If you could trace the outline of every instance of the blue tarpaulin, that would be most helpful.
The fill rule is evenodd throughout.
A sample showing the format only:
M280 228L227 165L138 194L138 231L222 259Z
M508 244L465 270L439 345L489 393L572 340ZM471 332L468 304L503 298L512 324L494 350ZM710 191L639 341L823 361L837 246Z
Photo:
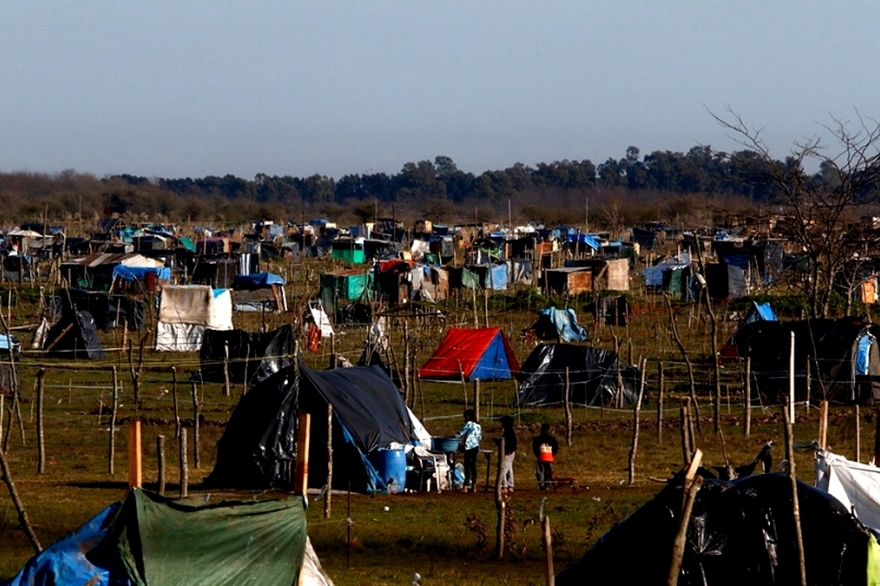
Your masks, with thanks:
M274 285L284 285L285 281L282 277L276 274L267 272L261 272L248 275L236 275L232 285L233 289L243 290L247 290L268 287Z
M147 274L151 273L156 274L158 279L169 281L171 278L171 269L168 267L131 267L122 265L118 265L113 269L112 278L127 281L143 280Z
M569 242L576 242L580 244L585 244L591 247L592 249L597 251L601 249L601 245L599 241L591 235L587 234L576 234L570 232L567 236Z
M538 320L532 327L540 339L552 339L557 337L565 342L588 341L589 337L587 329L578 324L576 313L571 307L563 310L551 306L538 310Z
M78 529L62 538L28 561L19 573L8 582L3 583L2 586L51 586L80 584L92 586L119 586L131 584L124 570L118 562L103 563L89 554L103 539L107 532L108 526L119 506L115 504L105 509Z
M866 333L859 339L855 364L855 375L865 375L869 374L870 351L871 345L874 341L874 337L870 334Z

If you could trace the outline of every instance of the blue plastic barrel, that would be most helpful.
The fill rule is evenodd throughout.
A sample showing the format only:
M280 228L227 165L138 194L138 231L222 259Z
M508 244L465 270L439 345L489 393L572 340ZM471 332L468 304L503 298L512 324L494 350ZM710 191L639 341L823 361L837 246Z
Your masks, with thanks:
M405 451L401 449L391 449L379 448L370 455L370 460L377 471L380 478L387 484L389 493L398 493L403 492L406 480L406 458Z

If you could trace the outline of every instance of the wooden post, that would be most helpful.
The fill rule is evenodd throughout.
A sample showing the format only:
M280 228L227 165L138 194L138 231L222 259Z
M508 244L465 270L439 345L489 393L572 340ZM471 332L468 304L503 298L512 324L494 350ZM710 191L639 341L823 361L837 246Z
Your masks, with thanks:
M827 435L828 413L828 402L823 400L820 404L819 437L818 440L820 449L825 450L827 446ZM878 453L877 447L875 444L875 455ZM880 462L880 460L875 460L875 462ZM880 429L879 425L877 429Z
M10 494L11 499L18 514L19 523L26 535L35 553L39 554L42 550L40 543L30 524L25 510L13 482L4 450L0 449L0 476L6 485Z
M173 409L173 413L175 425L175 438L180 438L181 434L181 424L179 414L178 391L178 385L176 367L172 366L171 368L172 374L172 389Z
M249 377L248 375L249 365L250 345L246 343L245 347L244 370L244 375L242 383L241 392L242 396L246 394Z
M224 379L223 396L229 397L231 393L230 385L229 364L229 352L228 341L224 341L224 364L223 369Z
M860 460L860 407L858 404L854 406L854 412L855 436L854 461L858 463Z
M630 487L634 484L635 466L635 462L638 446L640 412L645 383L645 370L643 362L642 366L638 393L636 399L633 409L633 433L631 447L629 452L628 465L628 483Z
M746 438L750 437L751 419L751 362L750 357L746 357L745 362L744 387L744 415L743 432Z
M812 357L808 355L806 365L806 399L805 412L809 414L811 395L811 374L812 366L811 368Z
M157 466L158 470L157 487L157 491L160 496L164 496L166 487L165 470L165 435L157 435Z
M188 496L188 490L189 474L187 458L188 443L187 440L187 432L186 428L181 428L179 438L179 464L180 486L179 490L181 499Z
M468 403L466 378L460 361L458 361L463 392L464 401L464 405L465 411L468 407Z
M657 406L656 429L657 441L659 446L662 446L663 411L664 405L665 378L664 365L662 361L658 363L658 389Z
M497 513L496 536L496 556L499 560L503 558L505 545L504 541L504 523L506 508L501 486L502 482L502 474L505 444L503 435L499 442L497 469L496 473L495 496L495 502Z
M108 467L108 471L111 475L115 473L114 456L115 458L115 435L118 407L118 376L116 366L112 366L112 391L111 414L109 432L109 444Z
M689 435L689 426L688 422L689 416L687 404L682 404L680 408L681 440L681 445L684 465L687 466L691 460L691 445Z
M199 416L200 406L198 396L198 386L196 380L191 381L193 413L193 448L194 452L193 457L193 465L194 469L198 469L200 466L199 443Z
M129 488L140 488L142 485L142 454L141 431L141 422L138 420L131 420L128 425L129 437L128 447L129 455Z
M298 494L307 494L308 484L308 469L310 433L310 415L307 413L301 413L298 418L297 435L296 464L296 472L294 488L294 492Z
M480 420L480 383L479 379L474 379L473 384L473 401L475 417L475 420L479 422Z
M545 580L546 586L555 586L555 577L553 559L552 539L549 516L544 516L542 522L542 539L545 552Z
M405 321L403 325L404 359L404 378L403 382L404 392L404 403L409 406L411 402L411 393L412 393L410 377L410 350L408 330L408 325ZM335 364L335 352L334 354L334 366ZM412 403L414 407L414 401Z
M489 317L488 302L489 294L487 289L484 289L484 327L489 328ZM492 278L491 269L489 272L490 282Z
M571 448L572 442L572 431L573 425L572 418L571 399L570 370L568 366L565 367L565 384L564 411L566 431L566 445Z
M800 582L802 586L807 586L804 545L800 517L799 504L793 442L792 421L789 415L792 410L791 405L787 405L783 410L785 430L785 440L786 456L788 463L788 476L790 480L792 493L792 509L797 550L798 554Z
M46 460L44 431L43 418L44 394L44 386L45 368L39 368L37 376L37 420L36 424L37 428L38 456L38 474L45 474ZM13 371L12 376L15 376Z
M793 330L790 334L789 365L789 397L788 401L789 419L793 425L795 421L795 334Z
M333 405L328 403L327 434L327 454L328 464L326 486L326 492L324 498L324 518L328 520L331 516L331 500L332 488L333 466L333 448L332 444L333 428Z
M682 513L679 528L674 541L672 558L669 575L667 581L667 586L677 586L683 556L686 543L686 535L696 496L702 484L703 478L698 476L693 479L689 486L684 486L683 491L685 495L685 504Z

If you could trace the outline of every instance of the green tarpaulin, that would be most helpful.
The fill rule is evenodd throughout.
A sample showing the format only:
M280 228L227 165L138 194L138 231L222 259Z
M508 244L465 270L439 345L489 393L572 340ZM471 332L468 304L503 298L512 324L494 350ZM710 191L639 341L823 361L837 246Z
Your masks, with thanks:
M238 586L250 584L288 586L297 584L306 546L307 532L305 511L300 499L262 501L205 503L198 500L172 500L139 490L131 490L112 523L110 531L118 535L119 553L133 583L139 586L191 585Z

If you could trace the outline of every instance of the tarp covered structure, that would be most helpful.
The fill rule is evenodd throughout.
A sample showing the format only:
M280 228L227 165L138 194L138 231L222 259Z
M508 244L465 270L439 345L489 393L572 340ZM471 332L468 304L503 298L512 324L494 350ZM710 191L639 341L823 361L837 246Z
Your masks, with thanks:
M866 402L880 398L880 351L877 340L880 335L880 326L850 317L837 319L815 319L783 322L775 321L756 321L745 325L736 333L736 345L739 356L750 358L754 389L771 398L778 398L788 392L789 360L792 332L794 337L796 395L800 401L806 398L807 375L809 362L812 398L851 402Z
M574 308L558 309L551 306L538 310L538 319L531 327L537 337L543 340L561 340L565 342L588 341L589 337L587 329L579 324Z
M200 353L201 375L203 381L221 383L225 382L224 363L228 362L228 373L229 381L235 383L261 381L291 364L289 358L294 350L294 338L292 325L285 325L272 331L264 333L257 332L253 333L238 329L228 330L205 330Z
M420 378L428 380L449 380L460 381L463 377L466 381L481 380L501 380L513 378L520 369L519 363L506 337L500 327L474 329L450 328L434 353L419 370Z
M18 575L3 586L167 586L183 584L241 585L252 584L283 586L328 583L305 577L323 573L315 557L307 558L308 542L305 510L301 498L239 502L205 502L201 496L197 499L173 500L134 488L122 501L105 509L77 530L58 541L30 560Z
M876 531L880 531L880 468L872 465L851 461L839 455L823 450L818 450L816 456L816 487L832 495L861 522Z
M624 404L634 404L638 393L639 373L634 367L620 367L620 377L618 378L618 356L614 351L568 344L539 344L525 361L516 377L520 384L517 396L518 404L524 406L544 406L561 404L565 401L566 369L571 392L571 402L576 405L597 405L610 403L621 393Z
M102 359L105 355L101 343L97 335L97 328L94 319L89 311L68 311L48 330L45 340L44 354L49 357L65 358L70 360L87 359Z
M172 286L163 286L160 302L156 336L156 351L200 351L205 329L224 330L232 330L232 299L228 289L213 289L205 285Z
M129 331L141 330L144 325L144 303L131 298L126 295L76 289L63 289L53 297L52 302L60 311L60 315L71 314L75 311L88 311L94 320L97 329L103 331L114 328L122 328L126 325Z
M705 480L697 495L689 525L681 569L677 582L680 586L799 584L799 561L792 519L791 483L787 476L777 473L751 476L733 481ZM682 489L671 482L650 501L612 528L576 563L556 575L556 586L643 584L666 584L671 562L673 542L681 522ZM876 541L869 547L872 536L835 498L799 481L797 487L808 584L844 586L868 585L869 564L875 577L877 561L868 552L876 549ZM648 539L650 546L638 547Z
M327 459L327 404L333 405L334 487L347 488L349 480L354 490L382 491L388 488L366 457L379 448L385 448L393 443L406 444L417 440L410 413L391 379L379 366L355 367L313 372L301 363L286 368L250 389L240 400L229 421L217 447L217 464L205 482L211 486L230 488L262 488L288 486L294 465L297 417L300 413L311 413L309 469L311 484L320 488L326 479Z

